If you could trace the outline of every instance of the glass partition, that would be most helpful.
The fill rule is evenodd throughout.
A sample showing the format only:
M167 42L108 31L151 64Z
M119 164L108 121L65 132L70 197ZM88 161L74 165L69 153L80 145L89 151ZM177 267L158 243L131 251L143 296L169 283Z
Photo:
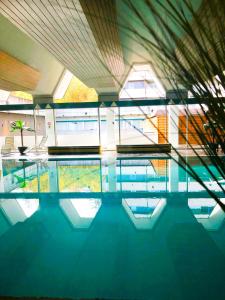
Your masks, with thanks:
M120 107L120 130L121 144L129 145L136 144L146 144L165 143L167 136L167 121L166 110L164 106L144 106L140 107Z
M198 104L172 105L157 104L155 100L138 100L133 105L132 101L121 101L119 107L114 103L108 103L104 102L96 104L91 103L55 104L40 104L38 107L31 104L22 104L18 110L18 105L7 106L3 105L0 114L0 148L4 145L6 137L10 136L14 138L14 149L21 145L20 132L10 133L10 121L23 120L27 127L31 127L36 132L24 131L24 145L30 147L39 146L44 136L47 140L44 146L92 146L101 145L103 150L115 150L118 144L132 145L151 144L159 144L170 143L174 146L180 148L188 145L199 146L202 142L199 138L199 133L196 129L202 129L202 133L208 138L208 134L204 130L205 117L202 115ZM136 105L140 102L140 106Z
M185 105L177 105L178 123L178 132L179 134L178 143L180 147L186 147L188 144L188 115L187 106Z
M98 112L97 108L84 108L80 109L59 109L55 110L56 124L56 128L57 142L58 146L87 146L91 145L92 146L99 145L99 131Z

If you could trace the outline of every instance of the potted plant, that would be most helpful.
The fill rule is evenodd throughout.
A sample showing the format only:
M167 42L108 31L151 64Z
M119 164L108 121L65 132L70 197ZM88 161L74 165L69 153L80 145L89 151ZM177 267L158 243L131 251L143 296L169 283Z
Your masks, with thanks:
M18 149L21 155L22 155L26 154L24 153L25 151L28 147L24 146L23 136L23 132L26 131L31 131L33 132L34 130L32 128L28 127L25 126L25 122L21 120L16 120L18 121L14 121L10 123L11 128L11 132L14 132L18 130L20 131L21 141L21 145Z

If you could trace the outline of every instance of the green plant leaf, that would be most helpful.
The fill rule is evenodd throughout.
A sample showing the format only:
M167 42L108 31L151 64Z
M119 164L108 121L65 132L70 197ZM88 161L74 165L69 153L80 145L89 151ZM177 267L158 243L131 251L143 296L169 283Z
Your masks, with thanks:
M21 120L15 120L17 121L12 121L10 124L11 130L9 131L13 132L17 130L21 130L32 131L33 133L34 129L25 126L25 122Z

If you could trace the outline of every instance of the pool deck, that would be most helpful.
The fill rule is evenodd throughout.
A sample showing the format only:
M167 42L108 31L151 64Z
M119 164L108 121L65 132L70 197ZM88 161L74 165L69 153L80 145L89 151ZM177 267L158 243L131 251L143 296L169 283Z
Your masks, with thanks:
M112 157L123 158L130 158L128 157L137 158L148 157L159 158L163 158L176 157L177 155L181 155L186 157L199 155L202 156L208 156L208 154L205 149L199 148L189 149L182 147L184 148L178 148L176 153L174 149L170 154L156 153L148 153L144 154L142 153L128 154L124 154L116 153L116 151L105 151L101 154L87 155L48 155L47 151L45 152L38 152L40 153L31 152L23 156L20 155L18 151L9 155L0 156L0 159L17 159L32 160L39 159L37 160L56 159L60 159L69 158L73 159L76 158L81 159L98 158L98 159L110 156ZM220 150L217 155L222 157L225 156L225 154Z

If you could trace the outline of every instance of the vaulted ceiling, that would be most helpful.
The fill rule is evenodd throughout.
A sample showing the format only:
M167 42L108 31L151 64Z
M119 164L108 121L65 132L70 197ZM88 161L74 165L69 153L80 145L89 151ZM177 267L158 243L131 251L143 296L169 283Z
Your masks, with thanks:
M20 0L18 1L0 0L0 11L5 16L19 28L46 48L68 69L87 85L95 88L99 91L118 91L117 80L123 72L123 56L120 44L118 30L116 26L111 26L116 23L116 15L115 0L110 0L106 1L102 0L93 1L63 0Z
M135 15L130 14L125 0L16 0L0 0L0 13L4 16L18 28L49 51L60 63L88 86L96 89L98 93L109 92L118 92L128 73L131 67L135 63L144 63L149 62L153 67L165 86L163 75L154 65L154 58L147 52L140 45L133 35L126 31L126 27L142 29L140 28L141 24L135 19ZM131 0L137 7L141 13L146 14L146 10L144 4L145 0ZM202 0L193 0L197 8Z

